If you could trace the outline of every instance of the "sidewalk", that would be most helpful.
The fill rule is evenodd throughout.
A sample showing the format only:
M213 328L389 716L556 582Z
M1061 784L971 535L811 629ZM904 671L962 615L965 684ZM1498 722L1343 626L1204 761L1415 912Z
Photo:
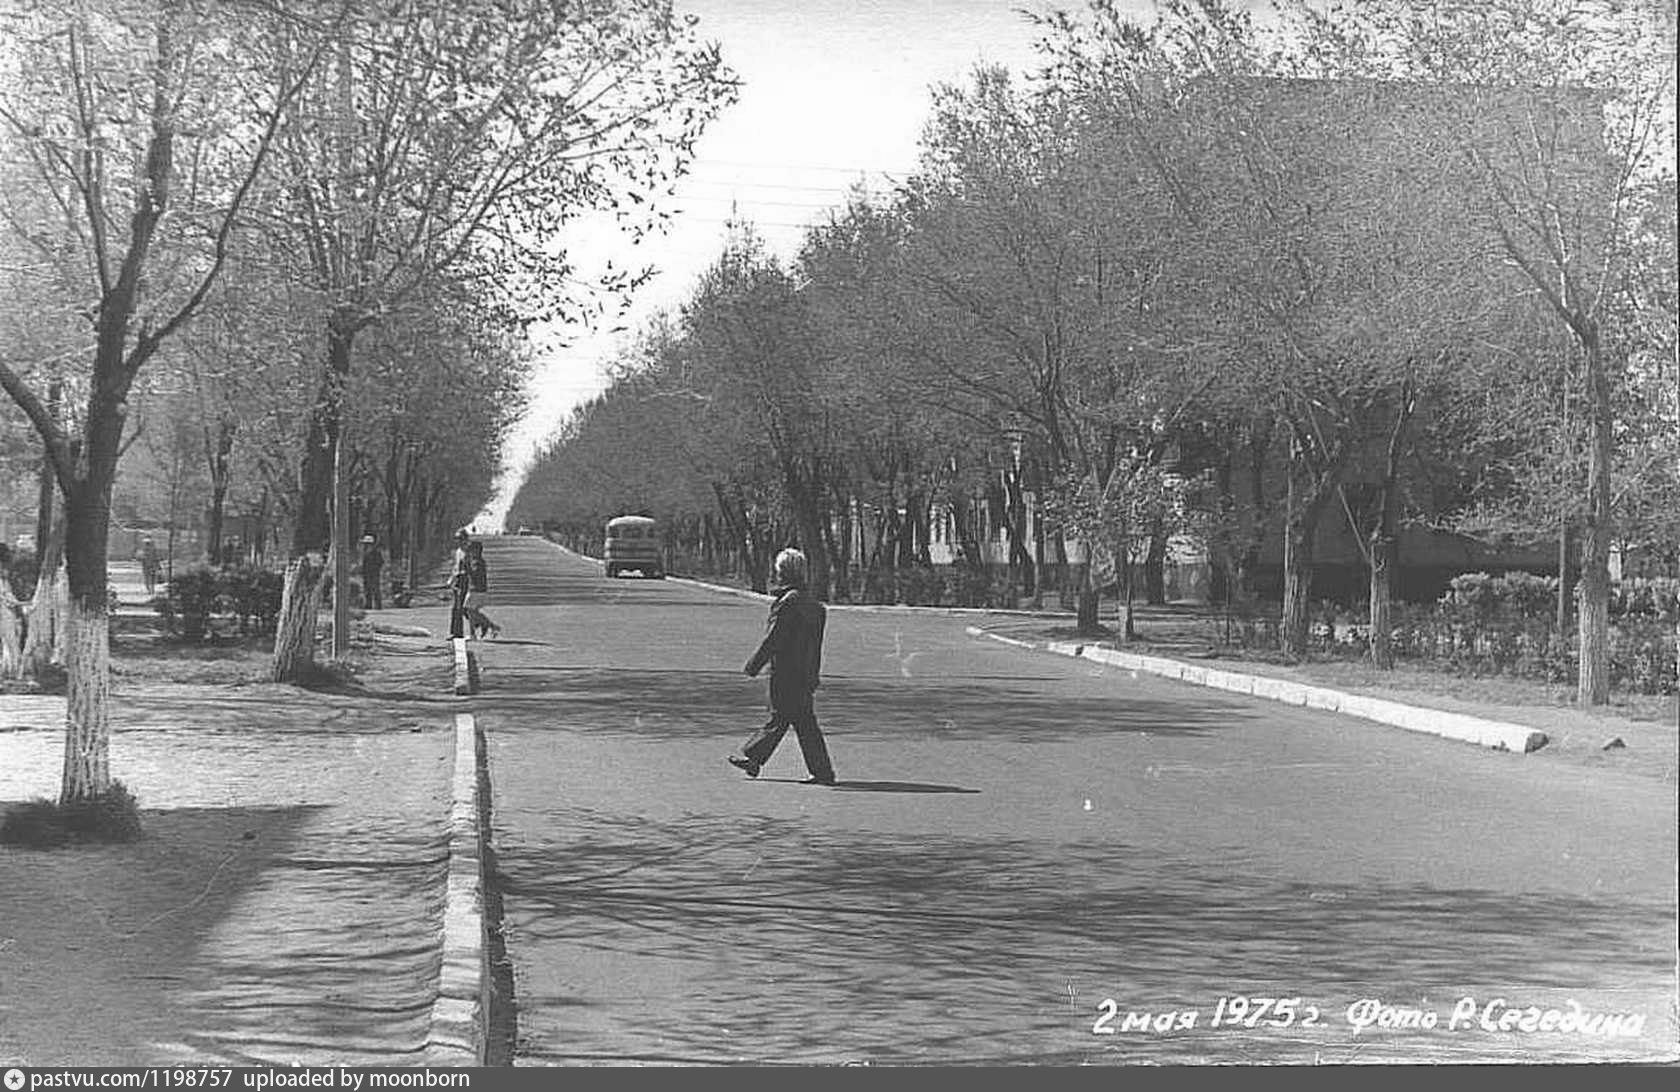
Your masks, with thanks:
M432 1019L440 988L456 730L448 653L436 639L379 635L376 658L352 690L326 693L261 682L241 685L164 683L120 675L113 680L111 771L138 797L147 834L134 845L47 852L0 846L0 1064L418 1065L435 1060ZM0 695L0 802L56 796L63 748L63 698ZM402 612L401 621L434 622L429 612Z

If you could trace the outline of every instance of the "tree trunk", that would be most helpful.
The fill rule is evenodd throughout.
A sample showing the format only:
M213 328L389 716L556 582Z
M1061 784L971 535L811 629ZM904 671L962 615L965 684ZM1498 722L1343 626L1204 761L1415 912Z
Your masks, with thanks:
M22 622L24 607L12 591L9 574L0 566L0 679L14 679L20 677L23 667L22 644Z
M762 593L768 590L769 562L768 552L760 529L755 526L738 489L713 482L713 488L721 516L739 543L742 560L750 589Z
M818 600L827 600L830 595L830 566L824 538L824 520L816 496L816 487L803 482L796 483L790 482L790 492L797 490L794 500L797 532L808 561L808 588Z
M1285 523L1283 568L1284 581L1280 639L1283 651L1296 658L1307 655L1310 621L1311 583L1315 565L1314 551L1316 526L1327 495L1324 483L1315 481L1312 495L1304 501L1300 500L1292 475Z
M1571 605L1573 599L1574 587L1570 577L1569 561L1570 545L1570 524L1566 519L1560 524L1558 542L1558 583L1555 612L1555 628L1559 644L1567 641L1572 612Z
M1083 559L1080 565L1080 579L1076 603L1076 632L1082 636L1099 636L1101 631L1099 619L1100 601L1100 591L1095 584L1093 547L1087 542Z
M830 593L833 598L842 601L850 600L850 563L852 540L851 507L848 503L837 504L837 516L833 519L824 519L822 527L824 543L830 559L831 586Z
M297 681L315 658L314 632L324 568L309 555L326 558L333 542L332 509L335 461L339 444L343 394L349 375L355 330L347 315L334 315L328 322L327 365L317 401L309 415L300 479L301 495L294 525L292 560L288 566L272 662L274 682Z
M1158 526L1150 536L1145 562L1145 580L1146 600L1149 605L1160 606L1166 604L1165 577L1165 567L1168 545L1168 538L1164 530Z
M1073 589L1066 540L1059 531L1053 536L1052 543L1054 550L1058 575L1058 606L1065 609L1071 602L1076 604L1077 598Z
M64 631L68 623L64 615L63 566L66 532L65 514L60 512L50 525L46 539L39 546L36 588L24 614L25 637L21 653L21 674L38 679L49 665L63 662Z
M1294 657L1304 657L1307 651L1308 641L1310 598L1309 594L1312 566L1310 545L1311 531L1301 529L1296 520L1291 520L1286 528L1283 599L1280 638L1283 651Z
M1610 589L1609 556L1613 532L1611 498L1612 405L1602 352L1595 339L1587 344L1589 401L1587 502L1583 533L1578 662L1578 702L1583 705L1603 705L1609 701L1609 618L1608 605Z
M923 494L912 495L908 509L910 521L910 542L912 549L911 563L931 567L932 517L933 500L931 496Z
M1036 574L1033 570L1033 559L1027 544L1027 522L1025 496L1020 470L1015 470L1005 478L1006 492L1007 530L1009 541L1009 577L1011 596L1009 606L1014 607L1019 596L1036 594Z
M898 569L903 555L904 522L894 500L889 498L876 521L874 548L869 558L867 567L870 573L876 573L883 567L894 570Z
M1369 598L1370 630L1370 652L1373 665L1381 670L1391 670L1395 664L1392 643L1392 572L1398 561L1398 542L1396 537L1379 528L1370 538L1371 564Z
M426 541L424 533L423 510L420 501L421 490L417 473L411 484L408 497L409 511L406 560L406 578L408 591L412 596L418 592L421 578L420 561Z
M1136 640L1134 611L1135 601L1135 575L1128 541L1123 538L1116 545L1116 573L1118 585L1119 636L1122 643L1128 643Z
M1393 573L1398 564L1398 526L1400 510L1399 478L1409 422L1415 408L1415 401L1409 379L1401 384L1400 400L1386 449L1380 486L1378 525L1370 539L1370 559L1371 567L1369 593L1370 651L1373 664L1379 669L1390 670L1394 666L1391 613Z
M75 464L82 477L76 488L63 497L64 520L60 532L64 541L64 659L67 671L66 741L60 802L84 801L102 796L109 790L109 587L107 567L110 498L123 428L121 399L101 367L89 400L86 447L79 445Z
M57 488L50 455L44 449L39 473L36 530L34 541L34 551L38 557L42 555L54 522L54 504ZM49 415L56 421L62 420L63 380L54 379L48 384L47 407Z
M109 620L107 604L101 599L90 603L82 596L71 596L67 613L67 697L66 738L62 771L60 804L96 799L109 791L111 781L109 767Z
M1256 591L1248 583L1260 569L1261 545L1266 536L1267 514L1268 508L1265 485L1265 471L1272 438L1270 427L1255 426L1251 431L1249 449L1249 503L1245 518L1246 531L1240 552L1235 550L1237 572L1235 593L1241 601ZM1286 472L1292 472L1292 468L1286 468Z
M1033 498L1032 524L1033 528L1033 593L1032 605L1034 609L1041 609L1043 605L1045 575L1047 567L1045 550L1046 542L1041 508L1038 503L1038 496L1035 491Z
M347 469L344 464L345 437L342 422L339 435L334 445L332 527L332 543L331 552L333 579L332 614L332 654L335 660L342 660L348 655L349 647L350 576L351 568L349 528L350 520Z
M270 678L276 682L296 681L314 661L316 623L324 568L312 555L306 554L295 558L288 565L284 579L281 610L278 620Z

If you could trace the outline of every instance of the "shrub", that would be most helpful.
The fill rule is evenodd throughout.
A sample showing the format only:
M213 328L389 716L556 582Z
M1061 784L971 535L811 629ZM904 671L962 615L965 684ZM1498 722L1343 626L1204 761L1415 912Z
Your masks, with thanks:
M213 635L212 620L216 615L231 615L236 618L239 634L263 636L274 633L279 613L283 588L283 575L269 570L239 565L218 569L202 566L178 572L168 584L164 595L154 600L155 608L164 619L169 632L187 640L199 641Z
M966 565L953 566L944 576L942 597L961 607L989 607L994 593L992 576L984 569Z
M1609 605L1611 618L1634 618L1650 620L1666 620L1671 626L1680 619L1680 578L1637 578L1618 582L1612 586Z
M105 794L88 800L65 804L39 799L11 807L0 821L0 844L47 848L93 843L126 843L138 840L143 834L137 801L122 782L114 780Z
M895 572L895 601L914 606L939 606L945 589L943 578L934 567L926 565L917 565Z
M1635 693L1653 695L1667 695L1680 692L1674 643L1676 638L1674 623L1670 619L1652 620L1640 617L1626 617L1613 625L1610 661L1610 676L1613 684L1624 685Z
M221 589L218 573L207 566L197 566L192 568L178 571L166 585L165 595L159 600L157 608L170 632L189 640L202 640L209 634L211 617L218 611Z
M1392 641L1397 658L1433 663L1466 675L1505 675L1571 684L1578 676L1576 642L1554 630L1557 579L1516 572L1499 576L1475 572L1455 578L1439 602L1428 606L1394 605ZM1680 616L1680 580L1644 579L1616 583L1611 597L1611 677L1613 684L1643 695L1676 693L1675 625Z
M282 574L271 570L246 566L224 568L221 574L222 596L229 609L238 617L240 634L262 636L271 635L275 630L281 606L284 580Z
M1480 572L1462 574L1452 579L1440 603L1461 616L1487 617L1501 615L1525 618L1550 618L1554 612L1558 585L1557 578L1517 571L1496 575Z

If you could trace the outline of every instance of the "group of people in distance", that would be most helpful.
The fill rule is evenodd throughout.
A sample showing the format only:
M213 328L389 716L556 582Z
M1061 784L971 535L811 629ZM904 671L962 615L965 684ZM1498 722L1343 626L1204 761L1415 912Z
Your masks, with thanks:
M488 593L487 567L484 559L482 542L473 539L464 528L457 532L452 570L447 586L452 596L451 637L470 636L475 639L500 637L501 629L482 609Z
M499 637L502 629L482 610L488 591L488 578L482 543L473 539L465 528L457 531L450 575L442 588L450 593L452 606L451 617L451 637L470 635L474 638ZM361 567L364 610L378 610L383 608L382 577L385 561L383 552L372 533L362 537Z

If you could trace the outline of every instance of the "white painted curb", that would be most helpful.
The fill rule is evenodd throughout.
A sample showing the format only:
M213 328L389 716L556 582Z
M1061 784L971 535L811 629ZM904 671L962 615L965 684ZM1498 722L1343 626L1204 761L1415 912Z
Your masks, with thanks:
M426 1053L428 1066L471 1067L484 1066L489 1036L489 1009L487 998L491 983L483 891L484 837L479 772L479 736L472 713L455 716L455 750L448 838L448 855L439 990L431 1011Z
M1545 733L1531 727L1347 693L1273 677L1247 674L1199 664L1070 642L1048 642L1043 646L993 634L973 625L965 628L968 635L988 638L1017 647L1042 648L1061 655L1074 656L1130 670L1300 706L1355 716L1405 729L1477 744L1488 748L1524 754L1537 750L1549 741Z
M454 694L459 695L470 695L477 692L478 682L476 656L468 650L468 642L466 637L456 637L451 639L454 662Z

